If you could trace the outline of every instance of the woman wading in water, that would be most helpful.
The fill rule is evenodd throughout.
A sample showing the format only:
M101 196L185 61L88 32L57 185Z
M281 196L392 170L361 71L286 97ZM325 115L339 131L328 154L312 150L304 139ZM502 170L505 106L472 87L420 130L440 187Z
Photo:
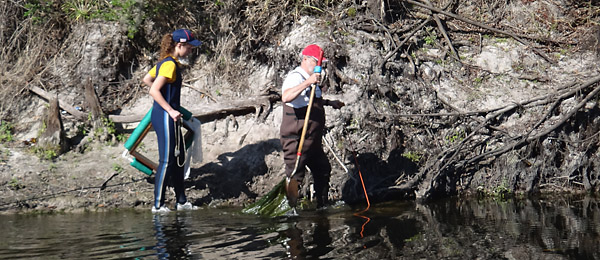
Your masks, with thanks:
M176 210L192 210L197 208L188 201L185 195L184 180L184 152L185 146L183 138L177 136L176 129L181 121L182 115L179 111L180 105L180 92L182 83L181 68L178 59L187 56L195 46L199 46L201 42L194 38L193 34L188 29L180 29L163 36L161 41L160 60L157 65L150 70L143 80L146 85L150 87L150 94L154 100L151 117L151 121L157 136L159 151L159 164L156 171L154 197L152 212L157 213L170 212L169 208L165 206L165 193L168 180L174 186L176 199Z

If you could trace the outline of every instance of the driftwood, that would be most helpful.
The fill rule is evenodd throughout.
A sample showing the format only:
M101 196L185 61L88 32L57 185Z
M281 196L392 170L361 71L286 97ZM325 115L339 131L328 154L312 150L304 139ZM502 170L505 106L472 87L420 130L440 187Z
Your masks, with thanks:
M440 152L433 158L428 159L428 163L413 178L405 179L400 178L396 181L397 185L372 191L373 193L401 191L407 193L414 193L419 200L426 200L432 197L437 193L445 193L440 189L445 189L444 183L449 176L458 172L463 173L468 173L470 169L482 163L488 163L508 152L516 150L540 139L547 137L559 129L589 102L598 96L600 92L600 74L580 84L570 84L562 88L556 93L534 98L526 101L484 111L480 111L449 113L429 114L395 115L399 117L409 116L414 117L453 116L485 116L485 120L480 121L478 126L469 133L464 139L452 146ZM508 136L499 130L484 134L483 129L495 129L491 122L503 115L518 108L525 108L550 104L547 110L529 130L518 136ZM578 101L576 105L571 106L568 111L561 114L559 119L554 122L546 122L561 103L582 93L587 93L584 98ZM494 149L488 150L475 148L480 147L493 140L497 140L504 144ZM473 139L479 134L478 140Z
M242 115L255 112L257 116L263 111L265 107L270 107L272 103L280 100L280 95L276 94L267 94L269 95L260 96L237 101L230 101L222 103L210 104L205 105L200 108L189 109L193 116L203 122L208 122L227 117L229 115ZM141 113L132 115L108 115L108 118L115 123L131 123L141 121L147 111L141 111ZM58 99L60 108L72 115L78 120L87 120L87 114L78 110L71 106L65 105L64 102ZM36 86L32 85L28 86L29 90L48 101L53 99L53 95ZM89 104L89 99L85 97ZM93 103L93 97L90 97Z
M255 112L260 113L263 106L279 100L280 96L276 94L257 97L236 101L232 101L225 103L210 104L204 105L200 108L194 108L190 109L194 117L203 122L208 122L224 118L231 114L234 115L241 115ZM144 113L133 115L109 115L109 119L116 123L126 123L139 122L144 116L147 111L143 111Z
M587 94L585 98L572 108L569 112L562 116L560 120L553 124L552 126L545 129L539 129L535 135L531 135L550 115L561 101L573 96L578 92L586 88L588 88L600 82L600 77L594 77L594 78L585 83L580 87L558 98L555 103L532 129L524 135L515 138L517 141L511 144L505 146L476 156L459 164L459 166L470 164L483 160L490 157L494 157L513 149L520 147L523 145L548 135L566 123L568 119L572 118L574 114L578 111L588 102L593 98L597 96L600 91L600 86L596 86L591 92Z
M404 0L405 2L424 8L428 9L431 11L442 14L472 25L477 26L490 31L501 34L506 35L511 37L517 41L529 47L537 54L543 58L547 61L551 63L555 63L557 62L551 59L544 53L538 49L532 46L526 41L522 39L514 33L504 31L484 24L476 21L471 20L461 16L442 10L438 8L415 1L411 0Z
M47 101L51 101L52 99L56 98L61 109L65 110L67 112L72 115L79 120L85 120L87 117L87 115L71 106L67 105L64 105L67 103L54 95L53 95L40 88L36 86L30 85L28 85L28 89L32 92L38 95Z

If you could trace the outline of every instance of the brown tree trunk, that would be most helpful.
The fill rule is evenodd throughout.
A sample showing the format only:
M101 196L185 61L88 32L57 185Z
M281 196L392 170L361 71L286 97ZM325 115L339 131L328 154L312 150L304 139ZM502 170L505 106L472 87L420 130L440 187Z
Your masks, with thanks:
M41 147L43 151L54 151L56 156L68 150L68 146L67 141L65 135L59 108L58 100L56 99L52 99L43 120L44 124L43 128L39 137L38 143L39 147Z
M102 120L104 116L99 100L96 93L91 79L88 79L84 85L85 89L85 99L87 108L91 115L92 124L94 128L100 127L104 126Z

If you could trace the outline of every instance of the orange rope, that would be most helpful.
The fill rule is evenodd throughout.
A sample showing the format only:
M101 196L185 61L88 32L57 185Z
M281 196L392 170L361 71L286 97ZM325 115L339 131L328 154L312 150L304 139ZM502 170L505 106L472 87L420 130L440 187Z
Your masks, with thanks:
M366 220L361 227L361 233L360 231L361 238L365 236L363 235L366 224L370 222L370 218L362 215L361 214L369 210L370 206L370 202L369 199L364 182L361 171L360 172L360 167L357 160L356 151L353 152L353 153L356 166L358 170L359 176L367 203L367 207L363 210L359 212L352 214L355 216L360 217ZM352 145L351 149L354 150L354 148L351 140L349 139L350 141L351 147Z

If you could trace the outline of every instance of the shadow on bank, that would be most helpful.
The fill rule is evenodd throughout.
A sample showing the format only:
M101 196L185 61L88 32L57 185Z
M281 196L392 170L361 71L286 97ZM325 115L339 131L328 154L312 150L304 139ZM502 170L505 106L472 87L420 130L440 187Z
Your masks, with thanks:
M186 186L199 190L209 189L209 193L204 197L195 199L194 205L209 204L212 200L238 198L244 194L248 198L255 199L258 195L248 189L247 183L255 182L257 177L266 175L269 169L265 160L266 156L272 153L281 151L281 147L279 139L271 139L257 143L246 145L237 151L228 153L224 153L218 156L218 162L205 163L201 168L191 168L190 181L186 181Z
M193 198L196 205L207 204L215 200L224 200L242 198L254 199L265 194L257 194L249 190L247 184L260 182L260 178L265 178L269 171L265 158L270 154L281 151L280 139L270 139L258 143L246 145L235 152L223 153L217 157L218 161L207 163L198 168L191 168L190 181L186 181L186 187L198 190L208 190L208 194L201 198ZM383 160L373 153L360 154L356 157L370 201L375 203L393 200L414 198L414 192L393 189L398 183L415 175L418 170L417 164L404 156L401 149L392 150L387 160ZM332 176L331 185L338 181L342 194L341 199L349 205L364 204L365 197L356 162L348 174L338 179ZM275 184L268 181L263 185L270 185L264 190L271 190ZM284 176L276 178L278 182ZM305 181L310 181L310 177Z
M342 199L349 205L362 204L365 202L365 189L366 189L370 202L375 203L393 200L397 200L414 199L414 193L410 190L402 190L394 189L394 187L413 176L418 172L418 165L414 162L404 156L402 149L396 149L391 151L387 160L383 160L373 153L357 154L356 161L352 158L354 166L350 171L347 179L343 186L342 193ZM364 190L363 188L360 176L361 175L364 183ZM360 175L358 169L360 169Z

